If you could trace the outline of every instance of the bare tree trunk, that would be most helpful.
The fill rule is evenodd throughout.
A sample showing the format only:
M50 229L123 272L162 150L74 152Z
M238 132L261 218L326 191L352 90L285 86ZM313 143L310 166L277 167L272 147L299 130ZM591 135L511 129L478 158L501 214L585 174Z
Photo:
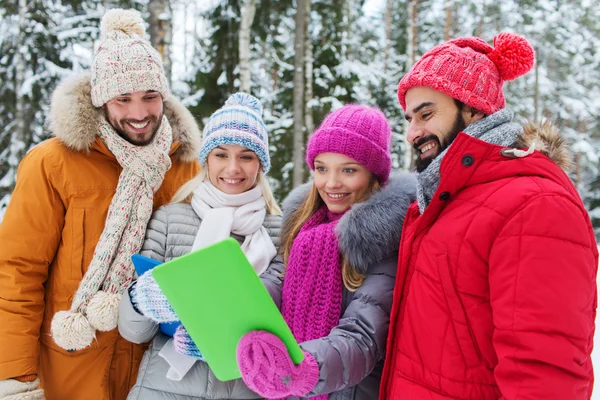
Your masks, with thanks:
M343 20L343 25L341 49L340 53L343 60L347 60L351 51L349 42L350 42L351 33L352 25L352 0L343 0L344 5L345 9ZM340 8L343 5L339 4ZM341 3L341 0L338 2Z
M392 5L392 0L387 0L386 4L385 21L385 42L384 65L384 75L387 71L388 67L388 62L391 45L391 39Z
M446 12L445 31L444 36L446 41L450 40L453 34L452 30L453 26L453 4L454 0L446 0Z
M409 59L409 69L415 63L418 45L418 10L419 0L410 0L408 4L409 10L408 40L409 44L407 51Z
M311 0L305 0L305 36L304 49L305 57L304 61L305 69L305 112L305 123L306 131L309 135L313 133L314 127L313 110L310 104L313 97L313 52L311 38L309 29L310 25L311 4Z
M271 74L273 83L272 90L274 91L277 89L278 85L278 78L279 70L276 64L274 64L272 68Z
M481 12L478 24L476 31L475 36L480 37L482 36L483 32L483 26L487 8L486 1L483 1L481 8Z
M197 1L193 1L193 16L194 20L193 37L193 57L195 60L199 56L198 47L199 38L198 37L198 22L201 18L196 14L198 14L197 7Z
M418 0L411 0L407 3L409 18L409 23L407 29L408 33L407 54L407 72L415 64L418 45ZM414 148L406 141L406 150L404 153L403 167L407 170L412 170L414 167Z
M18 6L19 8L19 30L17 48L14 58L15 72L15 93L16 97L15 124L15 128L11 136L10 153L8 161L9 167L9 173L12 177L7 191L12 192L16 183L16 174L18 165L25 154L27 147L28 140L26 127L25 102L25 95L23 92L23 84L25 79L26 61L23 56L24 41L26 36L25 28L26 29L27 0L19 0Z
M172 39L172 13L170 0L149 0L148 7L150 13L149 24L150 30L151 44L159 53L162 57L163 64L168 82L171 83L171 66L170 47Z
M304 122L303 114L304 110L304 70L303 72L304 61L305 7L305 0L297 0L295 24L296 22L295 33L295 42L294 81L293 104L294 131L293 142L293 173L292 186L296 187L303 183L304 167L303 169L304 141L304 136L303 132Z
M164 21L165 41L163 59L165 69L165 73L170 87L171 86L172 80L172 61L170 55L171 47L173 40L173 32L172 28L173 20L173 13L170 0L165 0L166 2L167 19Z
M239 57L240 79L240 90L244 92L250 92L251 84L250 57L250 37L251 27L255 16L257 0L246 0L242 8L241 15L241 21L239 33Z
M189 35L187 29L188 12L189 4L189 0L186 0L183 5L184 13L183 31L184 37L183 52L184 72L184 76L188 77L187 76L188 68L189 65L188 60L188 55Z

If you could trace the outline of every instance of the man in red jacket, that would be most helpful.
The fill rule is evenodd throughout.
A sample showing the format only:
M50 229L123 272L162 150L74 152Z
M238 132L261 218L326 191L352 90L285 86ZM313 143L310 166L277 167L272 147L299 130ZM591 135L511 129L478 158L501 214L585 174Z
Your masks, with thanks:
M569 153L556 129L550 125L522 127L512 121L513 113L505 107L502 83L529 72L534 62L534 51L524 38L503 32L494 39L494 48L479 38L462 38L443 43L425 54L399 82L398 97L408 122L408 139L417 152L418 199L408 211L404 226L380 399L424 400L461 399L590 399L593 383L592 350L597 299L596 278L599 255L589 217L575 188L562 168L568 167Z

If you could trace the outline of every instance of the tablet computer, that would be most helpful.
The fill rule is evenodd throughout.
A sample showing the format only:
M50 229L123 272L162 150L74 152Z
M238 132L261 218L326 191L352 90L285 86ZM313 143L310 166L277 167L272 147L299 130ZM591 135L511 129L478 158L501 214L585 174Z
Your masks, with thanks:
M162 264L161 262L148 257L143 256L139 254L134 254L131 258L136 272L138 277L147 271L154 268L158 265Z
M239 244L234 238L229 238L197 251L170 261L154 268L152 274L215 375L222 382L242 377L236 359L237 344L243 335L254 330L264 330L277 335L285 344L293 362L298 365L304 358L303 353L280 312L241 249Z
M147 271L154 268L158 265L162 264L161 262L138 254L134 254L131 258L138 277ZM159 324L159 328L161 332L170 337L173 337L177 328L180 324L180 322L174 322L170 323L163 323Z

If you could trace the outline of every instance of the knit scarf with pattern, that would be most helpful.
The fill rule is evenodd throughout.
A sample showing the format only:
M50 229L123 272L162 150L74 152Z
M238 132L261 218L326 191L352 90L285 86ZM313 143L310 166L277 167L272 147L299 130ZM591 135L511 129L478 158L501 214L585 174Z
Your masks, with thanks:
M75 294L69 311L59 311L53 318L51 329L54 341L61 347L68 350L79 350L90 345L95 336L95 330L108 331L117 327L118 305L122 294L132 277L134 270L131 260L131 255L139 252L144 240L146 226L152 214L154 195L162 184L165 174L171 166L169 153L173 139L172 130L167 119L164 115L159 129L152 143L146 146L136 146L121 138L107 121L103 119L100 125L98 135L115 157L122 168L116 190L109 207L105 225L96 247L90 264Z
M339 248L335 228L342 215L329 212L326 206L322 206L303 226L293 242L288 261L283 285L282 298L282 315L290 328L295 338L299 343L324 337L339 323L342 303L342 277ZM327 395L314 397L320 399L326 399Z

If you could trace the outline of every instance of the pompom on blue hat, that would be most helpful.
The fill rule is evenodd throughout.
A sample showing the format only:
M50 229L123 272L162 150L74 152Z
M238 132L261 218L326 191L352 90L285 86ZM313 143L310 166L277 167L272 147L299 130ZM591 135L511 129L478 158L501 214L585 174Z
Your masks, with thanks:
M203 130L203 141L199 156L200 165L205 166L208 155L216 146L234 144L244 146L256 153L266 174L271 168L269 153L269 148L267 130L262 118L262 107L258 99L247 93L239 92L230 96L223 107L214 112L209 118Z

